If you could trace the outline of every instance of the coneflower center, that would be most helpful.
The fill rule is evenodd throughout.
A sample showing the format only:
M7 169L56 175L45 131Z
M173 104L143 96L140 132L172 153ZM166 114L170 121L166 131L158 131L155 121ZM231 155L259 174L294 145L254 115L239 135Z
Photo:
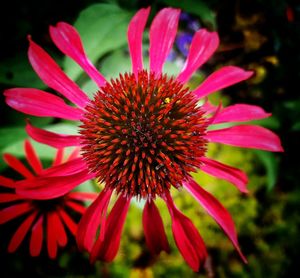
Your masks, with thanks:
M194 171L201 165L200 159L206 151L206 141L204 137L206 129L206 122L202 111L197 105L197 101L191 92L176 80L165 75L158 77L146 71L140 71L137 80L134 74L125 74L107 84L98 91L91 103L87 105L81 128L82 154L87 163L90 170L95 173L98 180L119 193L140 198L153 198L157 195L162 195L173 186L177 188L182 185L182 181L188 178L189 172Z

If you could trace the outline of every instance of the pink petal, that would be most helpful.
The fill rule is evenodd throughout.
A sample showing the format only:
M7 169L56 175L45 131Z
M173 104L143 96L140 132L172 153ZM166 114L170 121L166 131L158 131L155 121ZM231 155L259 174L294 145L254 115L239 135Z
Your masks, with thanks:
M105 78L101 75L95 67L88 58L84 50L80 36L76 29L72 26L68 24L63 22L59 22L56 27L50 26L50 34L53 41L60 50L66 55L73 59L96 83L101 88L106 82Z
M49 225L53 226L52 227L52 232L56 233L56 237L58 245L62 247L64 247L67 243L67 237L64 226L57 212L53 211L53 212L48 214L48 217Z
M15 252L16 250L24 239L30 228L35 218L36 218L37 212L34 212L27 217L18 228L16 232L14 234L9 244L8 248L8 252L11 253Z
M238 242L237 236L234 223L228 211L223 207L221 203L210 194L197 184L194 180L190 179L189 181L184 183L185 188L190 192L203 207L207 212L207 213L211 215L224 231L229 238L232 242L242 259L246 264L247 260L243 255L239 247Z
M64 195L80 184L89 179L93 178L93 175L86 170L82 170L81 172L71 175L66 176L50 177L39 177L31 181L22 181L18 182L16 192L24 197L41 200L56 198Z
M49 212L47 214L47 227L46 234L47 244L48 254L51 259L55 259L57 255L57 236L56 232L53 228L55 224L53 222L52 214L53 213Z
M26 127L26 131L30 137L34 139L34 140L43 144L46 144L53 147L58 148L62 148L70 146L76 146L80 145L80 137L76 135L68 135L60 134L44 130L33 126L28 122L27 121Z
M207 97L206 96L205 101L201 106L201 110L202 110L207 114L215 113L219 106L216 106L212 104L209 102Z
M80 147L75 147L73 151L72 151L70 155L67 159L67 161L71 160L80 156Z
M82 117L82 110L68 105L59 97L54 95L37 89L29 88L12 88L14 89L9 89L4 92L4 96L6 97L6 103L11 107L23 113L35 116L50 117L55 117L70 120L80 120Z
M208 126L212 125L215 119L215 117L216 119L218 115L221 110L222 106L222 105L221 101L218 106L217 106L215 111L214 111L212 116L211 117L207 119L206 124Z
M63 221L66 225L67 227L74 236L76 235L77 231L77 225L63 209L59 208L58 207L58 212Z
M81 158L78 158L71 160L61 164L54 166L51 167L43 171L43 173L39 176L42 177L49 177L62 176L66 176L78 173L82 171L83 169L87 169L86 162Z
M270 113L266 113L261 107L253 105L241 104L236 104L227 107L220 111L216 117L213 122L213 124L229 122L240 122L256 120L262 119L271 116L271 114Z
M91 263L94 263L97 259L103 261L108 262L112 261L115 257L118 251L120 244L121 236L126 217L130 203L130 199L122 196L120 196L115 204L108 217L103 239L99 236L91 252L90 259Z
M29 140L25 140L24 148L25 150L26 158L28 162L32 168L35 172L37 174L38 174L43 170L42 165L42 164L33 147Z
M30 255L34 257L39 256L42 248L43 236L43 215L41 215L32 228L32 231L30 241Z
M26 203L16 204L3 209L0 212L0 224L6 223L7 222L24 214L25 214L33 209L33 207L31 203L27 202Z
M218 70L213 73L204 80L200 86L196 88L193 92L198 98L202 98L212 93L240 82L245 80L249 78L253 75L253 71L246 71L238 67L232 66L225 66Z
M14 156L10 154L4 154L3 157L3 159L7 165L8 165L13 169L19 173L26 178L31 178L35 176L24 166L24 165L21 161Z
M29 38L30 46L28 51L28 55L30 62L32 66L36 72L46 85L62 94L65 97L72 102L78 105L79 107L84 108L89 101L89 100L85 93L65 74L57 64L42 48L32 41L30 37Z
M275 152L282 152L283 150L279 137L268 129L259 126L245 125L241 125L239 126L235 126L223 129L208 131L206 137L209 141L219 143L231 145L240 147L260 149Z
M69 200L64 203L74 211L79 212L77 213L83 214L85 211L85 207L83 205L76 202L70 201Z
M175 242L181 254L185 260L188 265L196 272L198 272L204 263L207 256L207 253L205 245L200 235L195 227L191 221L177 209L170 195L168 193L166 196L166 202L171 216L172 222L172 229Z
M68 198L81 201L85 201L90 200L94 201L98 195L99 194L94 193L84 192L71 192L68 194Z
M179 9L168 8L164 8L156 15L151 25L150 30L150 46L149 50L150 62L150 70L158 75L161 73L164 63L171 49L176 36L177 28L179 19L180 11Z
M183 83L187 82L195 71L209 59L214 52L215 52L219 45L219 38L217 32L209 32L204 29L200 29L202 30L197 31L192 40L188 56L184 66L181 72L177 78L177 80Z
M52 166L60 165L62 163L64 156L64 148L59 148L56 153L56 155L52 164Z
M2 203L11 202L16 200L20 200L24 199L23 197L13 193L0 193L0 203Z
M142 45L143 32L150 12L150 7L147 8L141 9L140 9L131 20L128 27L128 30L127 34L129 50L131 58L132 64L132 69L137 79L138 75L138 72L142 70L143 68Z
M11 179L3 176L0 176L0 185L3 186L10 188L14 188L14 184L15 184L14 180Z
M143 213L143 224L145 237L147 245L150 251L154 255L158 255L161 251L170 252L170 248L164 228L162 219L158 210L153 201L147 201L144 208Z
M112 190L103 190L97 198L87 209L85 213L82 217L79 223L78 228L77 237L76 237L78 248L81 250L87 249L86 250L90 251L94 242L96 235L97 230L100 225L100 237L103 237L104 233L104 227L106 218L107 208L112 194Z
M200 167L202 171L203 171L209 174L218 178L226 180L231 183L235 185L240 191L244 193L248 193L248 191L246 187L247 182L248 184L248 179L246 174L240 170L236 168L226 165L214 160L204 157L202 157L201 160L204 164Z

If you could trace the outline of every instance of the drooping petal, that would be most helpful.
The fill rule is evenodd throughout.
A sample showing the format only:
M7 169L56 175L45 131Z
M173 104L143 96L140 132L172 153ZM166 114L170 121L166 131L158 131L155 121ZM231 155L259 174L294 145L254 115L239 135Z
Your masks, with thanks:
M221 110L222 106L222 105L221 101L217 107L216 105L216 109L217 110L213 111L213 113L210 118L207 119L206 124L208 126L212 125L215 119L218 115Z
M47 247L49 258L54 259L56 258L57 254L57 234L55 230L53 228L55 224L53 222L52 214L53 213L49 212L47 214L47 228L46 233Z
M248 184L248 179L246 174L242 171L241 170L228 165L223 164L217 161L204 157L202 157L201 160L204 164L200 167L202 171L203 171L209 174L218 178L226 180L231 183L235 185L240 191L244 193L248 193L248 191L246 187L247 182Z
M66 205L75 211L81 214L83 214L85 211L85 207L83 205L73 201L69 201L69 200L65 202Z
M10 188L14 188L14 184L15 184L14 180L11 179L3 176L0 176L0 185L3 186Z
M105 224L104 223L106 219L107 208L109 203L112 192L111 190L103 190L97 198L87 209L85 213L82 217L78 225L78 230L76 238L78 247L81 250L87 249L86 250L90 251L94 242L96 235L96 233L100 225L100 233L103 233L98 236L103 238L104 232L104 228Z
M227 128L216 130L208 131L206 137L208 141L218 143L226 144L241 147L258 149L275 152L282 152L283 150L279 137L271 131L265 128L259 126L247 125L240 125Z
M8 165L13 169L19 173L24 177L27 178L31 178L35 176L25 167L25 166L19 159L12 155L7 153L3 155L3 159L7 165Z
M65 176L75 174L80 172L84 169L87 169L87 166L85 161L81 158L76 158L74 159L61 164L54 166L51 167L43 171L43 173L39 176L42 177L46 177Z
M199 87L196 88L193 92L198 98L202 98L212 93L240 82L245 80L249 78L253 75L253 71L246 71L238 67L232 66L225 66L218 70L213 73L209 76L201 83Z
M150 251L154 255L158 255L162 251L169 253L170 249L166 234L164 229L162 220L159 212L153 201L147 201L144 208L143 213L143 224L145 237L147 245Z
M64 223L65 223L70 232L75 236L77 232L77 225L71 218L62 208L58 208L58 210L57 210Z
M82 171L75 174L66 176L48 177L39 177L33 180L35 182L25 180L17 183L16 188L16 192L24 197L42 200L50 199L62 196L64 195L83 182L90 179L95 177L86 170Z
M62 163L64 156L64 148L59 148L56 153L56 155L53 161L52 166L56 166L62 164Z
M37 213L38 212L34 212L27 217L18 228L16 232L14 234L9 244L8 248L8 252L11 253L15 252L16 250L24 239L29 230L32 225L32 224L36 217Z
M57 212L54 211L48 214L48 216L49 225L53 226L52 227L52 232L55 232L58 245L62 247L64 247L67 243L67 237L64 226Z
M87 192L71 192L68 194L68 198L76 200L82 201L93 200L91 201L95 200L98 195L99 194Z
M13 193L0 193L0 203L12 202L13 201L24 199L23 197Z
M211 215L224 231L231 241L238 252L240 256L245 263L247 262L239 247L237 236L234 223L230 214L229 213L218 200L196 183L194 180L190 179L189 181L184 183L184 186L195 198L207 212L210 216Z
M72 160L75 158L79 157L80 155L80 147L75 147L73 151L71 153L67 159L67 161Z
M205 101L201 106L201 109L207 114L215 113L219 106L216 106L209 102L208 98L206 96Z
M46 85L60 93L73 103L78 105L79 107L84 108L89 100L86 94L66 75L52 58L39 46L29 38L30 46L29 45L28 56L31 64L34 69L38 75L43 81Z
M149 50L150 64L150 71L155 72L157 76L161 73L164 63L171 49L176 36L177 28L180 14L180 10L171 8L164 8L156 15L151 25L150 30L150 46Z
M29 140L25 140L25 142L24 147L27 161L35 172L37 174L38 174L43 170L42 165L42 164L33 147Z
M6 97L6 103L11 107L23 113L35 116L48 117L55 117L70 120L80 120L82 117L82 110L68 105L59 97L54 95L37 89L31 88L12 88L14 89L9 89L4 92L4 96Z
M196 272L198 272L204 263L207 256L207 253L205 245L199 233L191 221L177 209L170 195L166 193L166 202L171 216L172 222L172 229L175 242L180 252L184 259L191 268Z
M120 196L115 204L108 217L105 230L103 239L99 236L95 244L92 249L91 253L90 258L91 263L94 263L97 259L103 261L108 262L112 261L115 257L118 251L120 244L121 236L126 217L130 203L130 199L122 196Z
M33 207L31 203L27 202L26 203L16 204L5 208L0 211L0 224L6 223L7 222L22 215L27 213L33 209Z
M143 68L142 45L142 41L143 33L150 11L150 7L146 8L144 8L139 10L131 20L128 27L127 37L128 39L128 45L132 63L132 70L136 77L137 79L138 75L138 72L142 70Z
M195 71L209 59L219 46L219 38L217 32L209 32L205 29L200 29L202 30L197 31L192 40L188 56L184 66L180 74L178 75L177 80L183 83L187 82Z
M32 228L32 231L30 241L30 255L34 257L39 256L42 248L43 236L43 215L41 215L36 222Z
M84 50L80 36L76 29L72 26L64 22L59 22L56 27L50 26L50 34L53 41L58 48L66 55L73 59L96 83L101 88L106 82L105 78L101 75L94 65L91 62L88 58Z
M25 128L28 135L36 141L56 148L62 148L72 146L79 146L80 144L80 137L76 135L68 135L60 134L44 130L33 126L28 122L27 123Z
M229 122L240 122L256 120L262 119L271 116L271 113L266 113L261 107L253 105L241 104L236 104L227 107L221 110L215 118L213 122L213 124Z

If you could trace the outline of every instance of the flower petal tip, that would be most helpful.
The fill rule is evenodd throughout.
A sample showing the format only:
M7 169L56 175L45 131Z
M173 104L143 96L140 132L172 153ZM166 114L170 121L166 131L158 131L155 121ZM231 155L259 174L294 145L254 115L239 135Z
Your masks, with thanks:
M240 256L240 257L242 260L244 264L248 264L248 261L246 257L245 257L240 249L237 250Z
M278 147L278 151L276 152L284 152L284 148L280 145Z

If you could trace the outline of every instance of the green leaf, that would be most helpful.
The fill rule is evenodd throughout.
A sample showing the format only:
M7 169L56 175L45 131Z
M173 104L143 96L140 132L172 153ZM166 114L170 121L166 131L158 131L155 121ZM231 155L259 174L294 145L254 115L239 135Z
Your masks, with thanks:
M41 127L51 123L53 120L53 118L51 117L41 117L31 116L15 110L8 108L8 111L4 114L7 116L6 119L6 124L12 126L12 125L16 126L20 126L25 127L26 123L26 119L29 119L32 124L36 126Z
M1 128L0 131L0 139L1 137L0 144L0 151L2 150L11 144L17 141L22 140L27 137L26 131L25 131L23 127L8 127L6 128Z
M263 164L265 168L267 177L267 190L270 191L273 189L276 183L278 174L278 162L274 154L269 152L258 150L254 150Z
M6 165L2 159L2 154L6 152L6 150L9 146L19 143L17 142L22 142L27 136L25 129L22 127L8 127L6 128L1 128L0 131L0 139L1 137L0 144L0 152L1 156L0 163L0 170L6 167Z
M93 181L95 180L89 180L81 184L74 189L74 191L81 192L89 192L94 193L99 192L99 188L97 188L97 184Z
M213 10L211 10L209 6L205 3L208 1L203 1L199 0L195 1L196 0L186 0L182 1L174 0L162 0L160 1L170 6L180 8L185 11L191 14L193 14L200 17L201 20L205 23L209 25L214 29L217 27L216 16Z
M32 68L27 58L27 53L20 53L15 57L2 62L0 66L0 83L8 85L24 87L40 88L41 89L46 87L36 74Z
M179 74L181 69L178 64L174 63L175 62L166 61L164 65L163 72L168 74L169 78L171 76L175 76L175 77Z
M119 50L114 52L110 55L103 59L102 66L102 72L105 76L107 79L119 77L119 73L131 72L131 62L128 54L127 54L123 51Z
M259 120L252 121L247 124L249 124L260 125L266 128L272 129L274 130L279 129L280 125L280 121L279 120L276 116L273 115L270 117Z
M132 13L124 10L117 6L112 4L94 4L81 12L74 25L80 34L87 54L90 59L94 64L105 54L126 45L127 41L127 36L126 38L128 24L132 16ZM64 70L72 80L77 80L83 72L74 62L69 59L64 59Z
M295 122L297 123L293 124L292 129L292 131L300 131L300 122Z

